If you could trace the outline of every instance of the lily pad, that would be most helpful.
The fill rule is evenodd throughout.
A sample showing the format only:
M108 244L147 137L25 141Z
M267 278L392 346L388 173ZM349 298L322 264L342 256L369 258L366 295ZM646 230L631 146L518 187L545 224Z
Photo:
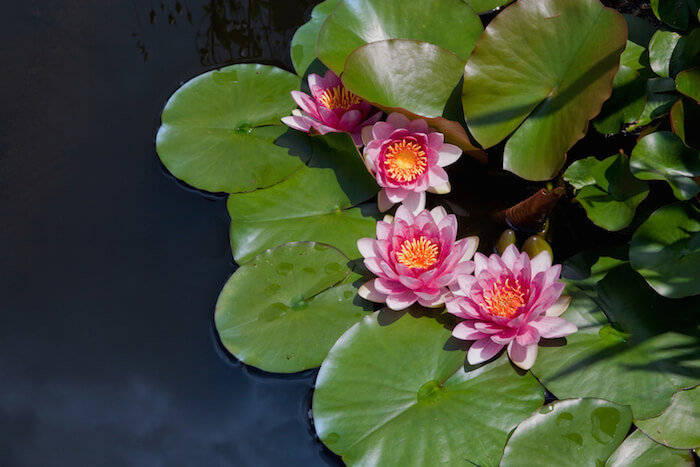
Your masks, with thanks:
M573 296L570 306L562 316L578 326L579 331L561 340L555 340L547 346L540 346L537 360L532 371L542 384L558 398L595 397L630 406L635 420L655 416L670 404L672 396L677 390L695 386L700 382L700 323L687 317L695 315L700 307L700 296L679 300L670 300L659 296L624 262L608 258L602 258L591 268L590 277L602 277L595 282L577 274L577 280L566 279L567 287L566 293Z
M478 13L485 13L508 4L515 0L464 0Z
M332 245L353 259L360 256L356 244L358 238L374 236L378 211L375 204L354 207L375 195L379 188L364 164L350 136L344 133L334 133L312 138L313 153L310 162L285 180L268 188L248 193L233 194L229 196L227 205L231 221L231 237L232 251L237 262L244 262L267 249L284 243L298 241L314 241Z
M660 30L655 33L650 42L649 47L649 51L650 65L653 71L658 75L662 77L667 77L672 76L671 71L671 59L682 36L678 33L671 31Z
M318 36L317 49L320 60L338 75L343 71L346 60L353 51L369 43L391 39L409 39L430 43L451 51L466 61L483 29L481 21L472 8L462 0L423 0L419 2L400 0L343 0L325 22ZM429 91L428 87L421 91Z
M402 39L394 39L367 44L352 52L345 63L345 69L342 79L345 86L352 91L367 100L385 107L402 108L417 115L430 118L441 117L447 101L462 75L464 60L448 50L429 43Z
M641 420L635 420L635 424L650 438L666 446L684 449L691 449L700 447L700 386L691 389L680 391L674 395L671 405L661 414L652 418Z
M620 64L637 71L641 71L647 69L649 65L648 45L656 30L652 25L641 18L628 14L623 15L628 27L628 39L625 48L620 57Z
M678 91L687 96L690 97L696 101L700 101L700 68L694 68L679 73L676 77L676 87Z
M674 104L680 99L680 95L675 90L675 81L671 78L659 78L650 78L646 83L647 93L646 104L636 124L627 128L630 131L650 123L655 119L659 118L668 114Z
M598 132L605 134L614 134L620 132L626 125L636 121L644 109L646 102L646 80L634 69L621 65L613 81L613 91L610 99L604 103L599 114L592 122Z
M477 141L484 147L492 147L513 133L505 147L504 168L527 180L546 180L555 176L564 165L567 151L585 134L588 121L598 114L604 101L611 95L613 79L617 71L620 55L626 44L627 28L623 17L614 10L603 7L598 0L563 1L551 0L521 0L507 8L490 23L476 46L465 68L463 103L467 124Z
M639 180L630 173L629 162L626 156L621 153L599 161L593 157L574 162L565 173L564 178L577 188L576 198L584 208L588 216L596 225L611 231L617 231L629 225L633 218L637 207L646 197L649 191L647 183Z
M692 456L688 450L679 450L666 447L653 441L646 436L640 430L636 430L622 443L608 460L605 465L608 467L649 467L653 466L664 467L692 467L694 464Z
M326 19L331 13L340 0L325 0L314 7L311 13L311 17L309 21L297 29L292 39L290 51L292 61L294 68L299 75L303 76L309 67L316 58L316 43L319 31Z
M696 149L700 149L700 135L696 130L700 125L700 103L688 98L683 98L675 103L671 109L670 121L673 132L682 140L685 145Z
M372 310L372 306L357 296L352 281L361 278L347 267L348 258L339 251L323 244L301 242L287 244L264 252L239 268L224 286L216 305L215 324L223 345L237 358L245 363L269 372L292 373L319 366L323 359L338 337Z
M692 177L700 176L700 155L698 151L686 147L678 136L670 132L662 131L643 136L633 150L630 162L630 168L635 177L645 180L666 180L672 188L674 195L681 200L688 200L700 192L700 188Z
M280 119L289 114L296 106L289 93L300 86L300 77L275 67L253 64L239 64L204 73L181 86L171 97L163 110L162 123L157 135L156 146L159 157L167 169L176 177L194 187L211 192L246 192L275 184L303 166L303 160L298 157L290 157L286 148L275 144L276 140L287 131L287 127L281 124Z
M518 426L509 439L499 465L570 465L574 458L576 465L602 465L620 444L624 439L631 425L632 415L628 407L599 399L579 399L555 401L540 409Z
M444 317L437 319L414 312L398 312L383 310L365 318L345 333L331 349L318 374L313 401L313 412L316 431L323 442L349 465L393 465L412 466L445 464L459 462L476 465L496 465L510 431L544 402L542 388L530 374L519 374L504 355L494 362L476 369L464 367L466 352L463 345L452 338L448 325L453 324L452 318Z
M676 29L685 30L688 26L691 15L692 13L695 17L698 13L698 7L694 0L650 0L651 6L656 17L666 24Z
M700 211L689 203L678 202L663 207L654 212L637 230L631 239L629 256L632 267L639 272L654 290L665 297L674 298L689 297L700 293Z

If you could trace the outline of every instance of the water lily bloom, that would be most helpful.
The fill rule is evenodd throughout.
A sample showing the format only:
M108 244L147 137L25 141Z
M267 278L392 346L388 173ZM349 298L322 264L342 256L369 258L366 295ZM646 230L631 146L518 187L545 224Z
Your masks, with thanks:
M490 359L505 347L512 362L525 370L530 369L536 360L539 339L563 337L578 331L573 323L559 317L568 307L571 297L562 295L564 284L559 281L561 265L552 266L550 253L544 251L531 260L526 253L520 253L514 245L509 245L501 256L494 254L488 257L479 253L474 256L475 268L474 274L458 277L458 289L453 289L454 296L446 303L447 311L465 320L455 326L453 336L459 339L475 341L468 351L467 359L470 364L477 364Z
M377 122L371 127L365 127L362 132L362 137L366 145L364 149L365 162L381 187L378 199L379 207L382 212L389 210L394 204L402 203L415 213L425 209L425 191L436 193L447 193L451 189L447 174L443 168L459 159L463 151L456 146L444 143L444 134L430 128L425 120L419 119L412 120L399 113L391 113L385 122Z
M360 287L358 294L364 298L373 302L384 303L392 310L402 310L417 302L423 306L432 307L443 304L450 293L447 286L456 285L458 275L472 273L475 264L470 261L478 245L478 237L470 237L456 241L457 229L457 221L455 215L448 215L442 206L429 211L424 210L415 216L409 209L402 205L397 210L392 222L381 221L376 224L377 238L361 238L358 242L358 247L364 258L364 264L377 278L369 281Z
M376 109L370 104L345 88L338 76L332 71L328 70L323 78L316 74L310 74L308 80L311 96L299 91L292 91L292 97L302 110L294 110L291 116L282 118L283 122L290 127L307 133L312 129L321 134L332 132L346 132L350 134L357 146L362 146L361 131L364 126L372 125L380 119L382 112Z

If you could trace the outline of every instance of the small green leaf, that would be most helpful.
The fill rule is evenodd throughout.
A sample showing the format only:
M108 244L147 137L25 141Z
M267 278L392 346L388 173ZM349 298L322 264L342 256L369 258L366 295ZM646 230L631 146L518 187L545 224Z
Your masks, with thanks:
M636 121L644 109L646 102L646 80L636 71L625 66L621 66L613 82L613 91L611 97L603 105L601 111L593 121L594 126L598 132L605 134L614 134L620 132L625 125Z
M671 78L650 78L646 83L647 93L646 104L636 124L628 128L629 131L646 125L650 123L655 119L659 118L669 113L674 103L678 101L681 96L675 92L675 81Z
M286 148L274 143L288 130L279 120L297 107L289 93L300 86L300 78L276 67L253 64L240 64L205 73L187 82L171 96L162 113L162 123L157 136L156 147L162 162L174 176L197 188L208 191L233 193L250 191L275 184L303 166L303 157L290 157Z
M660 30L655 33L650 42L649 47L649 51L650 65L653 71L658 75L662 77L670 77L670 70L671 58L681 37L679 33L668 31Z
M637 230L631 239L629 255L632 267L639 272L654 290L665 297L678 298L700 294L700 211L688 202L677 202L663 207L654 212Z
M635 177L644 180L665 180L671 185L674 195L681 200L686 200L691 198L700 191L700 186L691 178L700 175L700 153L685 146L680 138L671 132L661 131L644 136L637 144L633 150L630 162L630 168Z
M577 188L576 198L584 208L589 218L597 225L608 230L617 231L629 225L633 218L637 207L646 197L648 193L648 184L634 177L630 172L628 158L623 154L618 154L599 161L593 157L574 162L566 172L564 178Z
M542 384L558 398L591 397L600 398L631 407L635 419L655 416L670 404L673 394L680 389L694 386L700 383L700 322L688 317L695 316L700 308L700 297L672 300L661 297L646 285L643 279L631 269L628 263L612 258L602 258L592 266L589 274L577 274L577 280L566 278L566 293L573 297L570 306L562 316L578 326L578 332L540 347L537 359L532 371ZM570 270L565 263L564 269L568 274Z
M318 374L313 400L314 425L321 440L348 465L379 465L412 466L448 464L496 465L510 431L544 402L542 388L529 373L519 374L509 362L505 354L495 361L476 369L465 367L465 346L451 337L450 327L455 323L450 316L434 318L416 311L404 312L383 310L365 318L345 333L335 344L324 361Z
M676 29L685 30L688 26L691 10L691 2L687 0L650 0L652 10L656 17L666 24ZM695 9L695 14L697 14L697 6Z
M385 107L399 107L420 116L430 118L441 117L447 101L461 77L464 65L464 61L452 52L432 44L410 40L396 39L367 44L354 51L347 59L342 79L347 88L369 101Z
M372 310L371 305L357 296L352 281L361 278L347 267L348 258L339 251L323 244L302 242L286 244L262 253L240 267L231 277L222 290L216 306L215 324L223 345L237 358L245 363L269 372L292 373L319 366L328 351L340 335Z
M636 466L643 467L647 466L672 467L692 467L694 464L692 456L688 450L683 450L671 449L655 442L650 439L640 430L636 430L620 445L606 463L606 467L625 467Z
M563 166L568 149L585 134L587 124L600 110L602 103L610 96L613 79L617 71L620 54L626 45L627 29L623 17L615 11L604 7L596 0L565 1L547 0L521 0L507 8L489 24L466 65L462 100L467 124L477 141L485 147L493 146L513 133L505 147L504 168L527 180L546 180L555 176Z
M423 0L419 1L391 0L343 0L328 18L321 29L318 39L318 56L323 63L339 75L343 72L345 61L353 51L369 43L391 39L409 39L430 43L451 51L466 61L483 29L481 21L470 6L461 0Z
M671 405L656 417L640 420L635 420L635 424L650 438L666 446L682 449L692 449L700 447L700 385L691 389L678 391L674 396Z
M325 20L331 13L340 0L325 0L315 6L311 13L311 19L297 30L292 38L290 51L292 62L296 71L299 76L303 76L311 64L316 58L316 45L318 34Z
M356 206L376 194L378 187L374 178L370 175L349 135L345 133L334 133L323 136L312 137L313 152L311 161L285 180L268 188L250 192L230 195L227 204L231 222L231 237L232 251L237 262L244 262L267 249L284 243L298 241L314 241L332 245L351 258L359 257L356 243L359 238L374 236L378 214L376 204Z
M631 425L632 414L628 407L599 399L578 399L559 400L549 404L536 412L517 427L509 439L499 465L570 465L574 458L576 465L602 465L620 444L624 439Z
M694 68L679 73L676 77L676 87L678 91L687 96L690 97L696 101L700 101L700 68Z

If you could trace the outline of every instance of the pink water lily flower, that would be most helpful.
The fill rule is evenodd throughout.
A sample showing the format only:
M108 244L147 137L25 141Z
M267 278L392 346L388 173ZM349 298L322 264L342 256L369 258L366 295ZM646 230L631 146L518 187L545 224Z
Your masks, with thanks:
M392 310L402 310L417 302L423 306L434 307L444 303L449 294L448 286L456 284L458 275L472 273L475 264L470 261L478 245L478 237L470 237L456 241L457 229L457 221L455 215L448 215L442 206L429 211L425 210L416 215L404 206L400 206L397 210L392 222L381 221L376 224L377 238L363 238L358 241L358 247L364 258L364 264L377 278L369 281L360 287L358 294L364 298L373 302L384 303Z
M345 132L350 133L357 147L362 145L361 132L363 127L374 124L381 118L382 112L376 109L370 104L345 88L338 76L333 71L328 70L323 78L316 74L310 74L308 80L311 96L299 91L292 91L292 97L302 110L294 110L291 116L282 118L283 122L290 127L307 133L312 129L321 134L332 132Z
M540 338L551 338L564 337L577 331L576 325L559 317L568 307L571 297L562 295L564 284L559 281L561 265L552 266L551 257L547 251L541 253L531 260L526 253L519 253L515 245L509 245L502 256L494 254L488 257L478 253L474 256L475 270L473 275L459 276L458 288L453 290L455 296L446 303L447 311L465 320L455 326L453 336L459 339L475 341L468 351L467 359L470 364L477 364L490 359L506 346L511 361L522 369L530 369L535 362Z
M394 204L402 203L415 213L424 209L426 198L425 192L446 193L451 189L447 174L443 168L459 159L463 151L456 146L444 143L444 134L430 128L425 120L419 119L412 120L399 113L391 113L385 122L377 122L371 127L365 127L362 132L362 138L366 145L364 150L365 162L381 187L378 199L379 207L382 212L389 210Z

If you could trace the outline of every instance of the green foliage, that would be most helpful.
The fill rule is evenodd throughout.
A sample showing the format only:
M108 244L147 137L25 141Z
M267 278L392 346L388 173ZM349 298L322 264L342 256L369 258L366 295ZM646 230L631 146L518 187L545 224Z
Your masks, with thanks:
M677 101L671 109L670 116L670 121L673 132L680 138L685 145L696 149L700 149L700 134L696 131L700 124L700 104L692 99L684 98Z
M691 449L700 447L700 385L687 390L681 390L674 395L671 405L658 416L642 420L636 420L634 424L650 438L666 446L684 449Z
M315 6L311 13L311 19L297 30L292 39L290 52L293 65L296 71L300 76L304 76L310 65L316 58L316 42L318 33L326 19L331 13L340 0L325 0Z
M464 0L478 13L482 13L490 11L507 4L511 3L514 0Z
M253 64L240 64L205 73L187 82L171 96L162 114L162 124L158 133L156 147L161 160L168 170L178 178L197 188L213 192L246 192L275 184L303 166L303 159L289 156L286 149L274 143L288 130L279 120L296 108L289 91L299 88L299 77L275 67Z
M602 465L624 439L631 425L632 415L628 407L599 399L569 399L551 403L536 412L517 427L509 439L501 461L501 465L569 465L574 458L577 465Z
M504 168L527 180L546 180L555 176L564 165L566 151L584 135L587 122L599 112L602 104L610 95L621 52L625 46L627 29L623 17L613 10L604 8L597 0L565 1L549 0L521 0L505 9L487 28L466 65L463 95L463 105L468 126L477 141L485 147L493 146L512 134L504 149Z
M296 372L319 366L330 348L343 332L372 310L371 305L358 297L352 282L362 278L348 268L348 258L339 251L323 244L302 242L286 244L260 254L238 269L223 288L216 306L215 321L222 343L234 356L243 362L266 371L285 373Z
M652 466L665 467L692 467L694 464L692 456L688 450L682 450L672 449L656 443L647 437L639 430L637 430L628 437L625 440L608 460L605 465L609 467L648 467Z
M646 197L649 191L646 183L639 180L630 173L629 162L626 156L620 153L600 161L593 157L588 158L574 162L566 171L563 177L577 189L576 199L581 203L590 219L597 225L608 230L616 231L628 226L634 217L636 208Z
M323 63L339 75L343 72L345 61L352 52L368 43L391 39L409 39L430 43L451 51L464 60L468 58L483 29L481 21L470 6L461 0L423 0L419 2L400 0L343 0L328 18L320 31L318 38L318 56Z
M504 355L498 360L480 368L465 368L465 354L462 344L452 338L448 327L452 318L423 316L421 311L401 312L383 310L365 318L343 335L331 349L318 374L313 402L315 428L322 441L349 465L433 465L453 462L457 459L479 465L496 465L510 431L543 402L543 390L530 374L519 374Z
M700 210L688 203L677 202L663 207L654 212L635 232L631 240L629 254L631 266L641 274L651 287L658 293L666 297L675 298L687 297L700 294L700 222Z
M694 68L680 72L676 77L676 87L678 91L696 101L700 101L700 68Z

